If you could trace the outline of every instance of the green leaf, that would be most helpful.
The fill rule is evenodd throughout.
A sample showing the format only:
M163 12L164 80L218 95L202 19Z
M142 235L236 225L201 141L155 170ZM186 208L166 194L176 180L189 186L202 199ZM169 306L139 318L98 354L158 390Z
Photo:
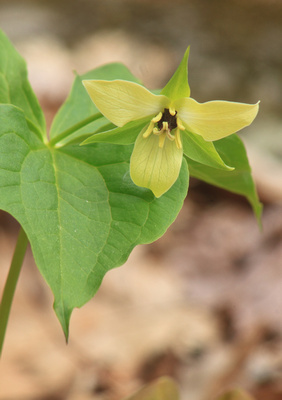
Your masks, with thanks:
M186 51L183 58L176 71L172 77L163 89L162 88L161 94L166 96L173 101L182 98L190 96L190 88L188 82L188 60L189 56L190 46L189 46Z
M226 165L216 150L213 142L209 142L204 140L200 135L194 134L190 132L184 131L181 136L183 145L183 150L185 155L189 158L200 163L207 165L211 167L230 171L234 168Z
M136 186L130 179L129 164L132 146L113 145L102 143L85 146L78 145L55 148L45 144L29 129L22 111L13 106L3 105L0 108L0 208L14 216L22 226L29 239L37 266L51 288L55 298L54 307L67 338L70 315L74 307L80 307L93 297L107 271L124 263L135 245L152 242L161 236L176 217L181 208L187 192L188 180L187 163L183 163L179 178L170 190L157 200L150 191Z
M248 394L248 393L242 390L238 389L234 389L225 393L217 398L215 399L218 400L253 400L255 399Z
M131 396L126 398L126 400L179 400L179 391L177 386L175 382L172 378L168 377L162 377L158 379L140 389L140 390ZM241 399L244 400L246 399Z
M133 121L128 123L122 127L118 127L107 131L95 134L84 141L82 145L100 142L103 142L115 144L121 144L125 145L134 143L137 137L141 131L149 122L150 118L148 119L147 117L139 120Z
M117 63L111 63L93 70L83 75L76 75L74 83L69 96L64 103L55 117L50 130L50 134L51 144L61 143L59 145L64 145L75 138L83 138L79 141L82 141L86 135L90 135L105 126L109 124L109 122L106 118L102 116L90 98L82 83L82 80L87 79L108 79L106 80L122 79L139 83L139 82L124 65Z
M232 171L226 171L210 167L188 159L189 170L191 175L206 182L238 194L245 196L250 203L252 207L257 219L260 225L261 221L262 204L259 201L256 190L244 145L239 137L235 134L215 142L214 143L215 147L221 157L227 165L232 165L235 169Z
M22 109L31 129L41 138L46 140L46 130L45 119L42 110L39 105L38 101L31 87L27 78L27 73L26 64L24 60L15 49L4 33L0 29L0 104L12 104Z

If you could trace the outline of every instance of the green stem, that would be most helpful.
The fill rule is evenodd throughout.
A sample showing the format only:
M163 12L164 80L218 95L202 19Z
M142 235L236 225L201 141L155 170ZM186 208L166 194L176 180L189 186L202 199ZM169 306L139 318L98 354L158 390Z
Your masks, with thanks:
M50 140L49 144L50 146L54 146L63 140L71 134L82 128L90 123L95 121L96 120L103 117L104 116L100 113L96 113L74 125L64 131L63 132L52 139Z
M7 279L5 285L0 306L0 356L1 356L5 335L12 302L16 286L21 268L28 243L27 237L23 229L21 227L19 234L17 242L11 264Z

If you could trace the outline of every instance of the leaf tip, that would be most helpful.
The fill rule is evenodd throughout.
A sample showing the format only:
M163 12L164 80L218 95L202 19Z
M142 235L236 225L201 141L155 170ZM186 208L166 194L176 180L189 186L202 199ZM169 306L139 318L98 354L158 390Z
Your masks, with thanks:
M63 330L64 335L65 337L66 343L68 343L69 335L69 325L71 314L73 309L71 308L66 307L64 304L60 303L57 303L55 300L54 304L54 308L55 312Z
M263 205L262 203L258 201L258 203L255 207L255 205L251 205L253 206L253 210L257 221L258 226L261 232L263 231L262 218Z

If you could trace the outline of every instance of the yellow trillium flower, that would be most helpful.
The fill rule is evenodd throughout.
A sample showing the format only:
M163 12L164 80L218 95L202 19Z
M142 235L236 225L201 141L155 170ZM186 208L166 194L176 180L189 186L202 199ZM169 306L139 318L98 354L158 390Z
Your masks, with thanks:
M175 75L163 90L160 95L156 95L137 83L121 80L86 80L82 82L95 105L106 118L118 127L122 127L131 122L139 120L144 121L144 126L136 139L130 162L130 174L133 181L136 185L151 189L156 197L160 197L173 185L179 175L183 157L183 141L186 135L198 135L208 142L218 140L234 133L251 124L258 112L258 104L250 104L222 101L211 101L203 103L199 103L190 97L190 90L187 82L185 90ZM178 85L178 90L174 90L173 84ZM188 96L179 97L184 94Z

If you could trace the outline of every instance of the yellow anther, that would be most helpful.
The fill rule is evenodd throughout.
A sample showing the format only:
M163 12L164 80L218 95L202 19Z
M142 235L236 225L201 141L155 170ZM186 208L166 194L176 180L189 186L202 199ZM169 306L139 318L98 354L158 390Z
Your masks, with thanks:
M167 121L164 121L163 124L161 131L166 132L170 131L169 130L168 123Z
M152 119L150 122L148 127L143 134L143 138L145 138L149 137L153 130L154 131L156 130L154 129L153 129L156 122L157 123L161 119L163 114L162 113L161 111L158 115L153 118Z
M164 133L160 135L159 138L159 147L162 148L163 148L165 142L166 136Z
M180 131L178 127L175 132L175 140L176 146L179 150L180 149L182 148L182 144L180 135Z
M176 110L172 107L169 107L169 112L171 116L174 116L176 114Z
M153 130L153 132L155 135L159 135L162 134L162 130L159 130L156 126Z
M157 135L166 134L168 134L169 133L168 122L164 121L163 124L162 128L160 129L159 130L156 126L153 130L153 133Z
M167 130L166 134L169 140L174 141L175 140L175 136L174 135L170 135L172 134L168 131Z
M180 119L178 117L177 120L177 127L181 130L185 130L185 128Z
M161 112L159 112L159 114L153 118L151 122L157 123L157 122L161 120L163 113Z
M147 138L151 133L153 130L155 122L154 124L153 120L152 119L148 127L143 134L143 138Z

